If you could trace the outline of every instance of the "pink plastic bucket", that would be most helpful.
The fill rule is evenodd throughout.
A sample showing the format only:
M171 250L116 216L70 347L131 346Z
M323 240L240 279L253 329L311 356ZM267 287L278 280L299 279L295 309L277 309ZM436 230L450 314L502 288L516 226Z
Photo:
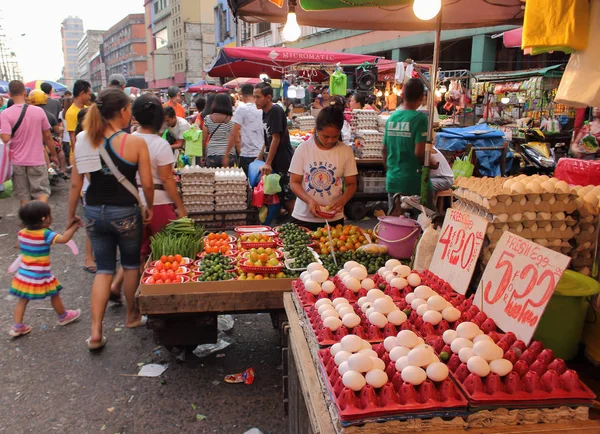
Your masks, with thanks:
M401 216L399 217L393 216L378 217L379 222L374 229L374 235L379 239L378 243L388 248L388 254L399 259L406 259L411 258L414 252L415 246L421 231L420 227L416 221Z

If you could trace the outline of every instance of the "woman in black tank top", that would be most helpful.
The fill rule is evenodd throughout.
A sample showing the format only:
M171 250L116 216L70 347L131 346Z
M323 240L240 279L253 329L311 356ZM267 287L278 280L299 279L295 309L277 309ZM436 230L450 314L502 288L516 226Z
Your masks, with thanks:
M110 293L111 283L116 270L117 247L120 254L120 264L124 270L123 287L127 303L126 327L131 328L142 325L141 316L136 310L134 297L139 281L141 243L143 222L152 218L154 191L148 149L143 139L126 134L122 131L131 121L131 102L121 89L110 88L102 91L94 105L90 106L84 120L84 131L77 136L71 191L69 197L69 223L79 220L75 214L79 195L83 184L84 173L88 175L89 185L86 194L85 214L87 235L91 241L97 265L91 298L92 310L92 333L87 345L90 350L97 350L105 346L106 340L102 333L102 321ZM98 152L99 147L104 148L117 169L131 185L136 186L136 175L139 171L142 186L147 205L147 209L143 219L137 198L118 181Z

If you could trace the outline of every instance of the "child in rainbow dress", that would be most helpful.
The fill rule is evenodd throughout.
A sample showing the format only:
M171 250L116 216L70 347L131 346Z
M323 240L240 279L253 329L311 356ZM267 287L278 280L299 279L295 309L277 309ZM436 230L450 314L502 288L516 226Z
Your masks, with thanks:
M64 235L56 233L49 229L52 222L51 208L46 203L39 201L30 201L19 210L19 217L26 228L20 231L18 236L22 258L19 268L12 281L9 293L19 298L14 310L14 323L9 333L14 338L31 333L31 327L23 323L23 318L28 301L50 298L52 306L58 315L58 325L64 326L78 319L81 313L80 309L74 310L65 310L59 292L63 287L52 274L50 264L50 245L55 244L65 244L71 239L82 223L77 222L67 229Z

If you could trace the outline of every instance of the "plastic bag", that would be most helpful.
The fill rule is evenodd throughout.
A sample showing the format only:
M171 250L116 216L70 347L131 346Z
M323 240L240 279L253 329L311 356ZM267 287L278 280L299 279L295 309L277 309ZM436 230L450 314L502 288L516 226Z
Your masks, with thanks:
M474 166L471 162L473 150L472 147L465 160L459 159L455 160L452 166L452 170L454 174L454 178L463 177L471 177L474 170Z
M8 144L4 144L0 142L0 184L2 184L10 179L11 179L13 170L11 154L10 153L10 149Z
M260 171L261 167L265 164L264 161L256 160L249 164L248 173L248 179L250 184L253 188L257 186L261 180L262 174Z
M599 145L593 134L592 136L590 123L587 120L580 129L574 132L574 136L570 148L570 154L576 157L585 159L587 157L594 156L598 151Z
M431 223L431 220L426 217L422 218L423 214L421 214L418 219L419 224L424 227L424 231L417 245L415 253L415 257L413 266L413 270L421 272L429 268L433 256L439 237L439 231L436 230Z
M264 189L264 181L265 180L261 179L257 186L254 187L253 192L251 204L253 207L260 208L263 206L264 202L264 198L265 194Z
M277 194L282 191L281 187L279 183L281 176L273 173L268 175L264 179L264 194L269 195Z
M185 155L189 156L202 157L203 155L203 135L202 130L199 129L197 125L193 124L190 129L183 132L183 137L186 141L185 148Z
M220 331L218 334L218 338L216 343L212 344L203 344L198 346L193 350L193 354L198 357L202 358L214 353L222 350L226 348L232 344L233 340L224 333Z

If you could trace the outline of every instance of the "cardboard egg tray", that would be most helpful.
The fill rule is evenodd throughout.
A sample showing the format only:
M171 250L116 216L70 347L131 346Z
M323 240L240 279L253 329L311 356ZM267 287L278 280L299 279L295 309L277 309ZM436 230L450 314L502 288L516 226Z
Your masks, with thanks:
M467 407L467 401L455 384L448 378L442 382L434 382L428 379L419 386L415 386L402 380L400 374L396 372L394 363L390 361L389 357L384 361L389 380L385 385L377 389L367 385L359 392L355 392L343 385L341 377L329 349L320 349L318 355L321 372L324 377L327 388L337 407L341 421L348 421L369 418L384 418L405 419L419 417L424 418L440 416L442 417L466 415Z

